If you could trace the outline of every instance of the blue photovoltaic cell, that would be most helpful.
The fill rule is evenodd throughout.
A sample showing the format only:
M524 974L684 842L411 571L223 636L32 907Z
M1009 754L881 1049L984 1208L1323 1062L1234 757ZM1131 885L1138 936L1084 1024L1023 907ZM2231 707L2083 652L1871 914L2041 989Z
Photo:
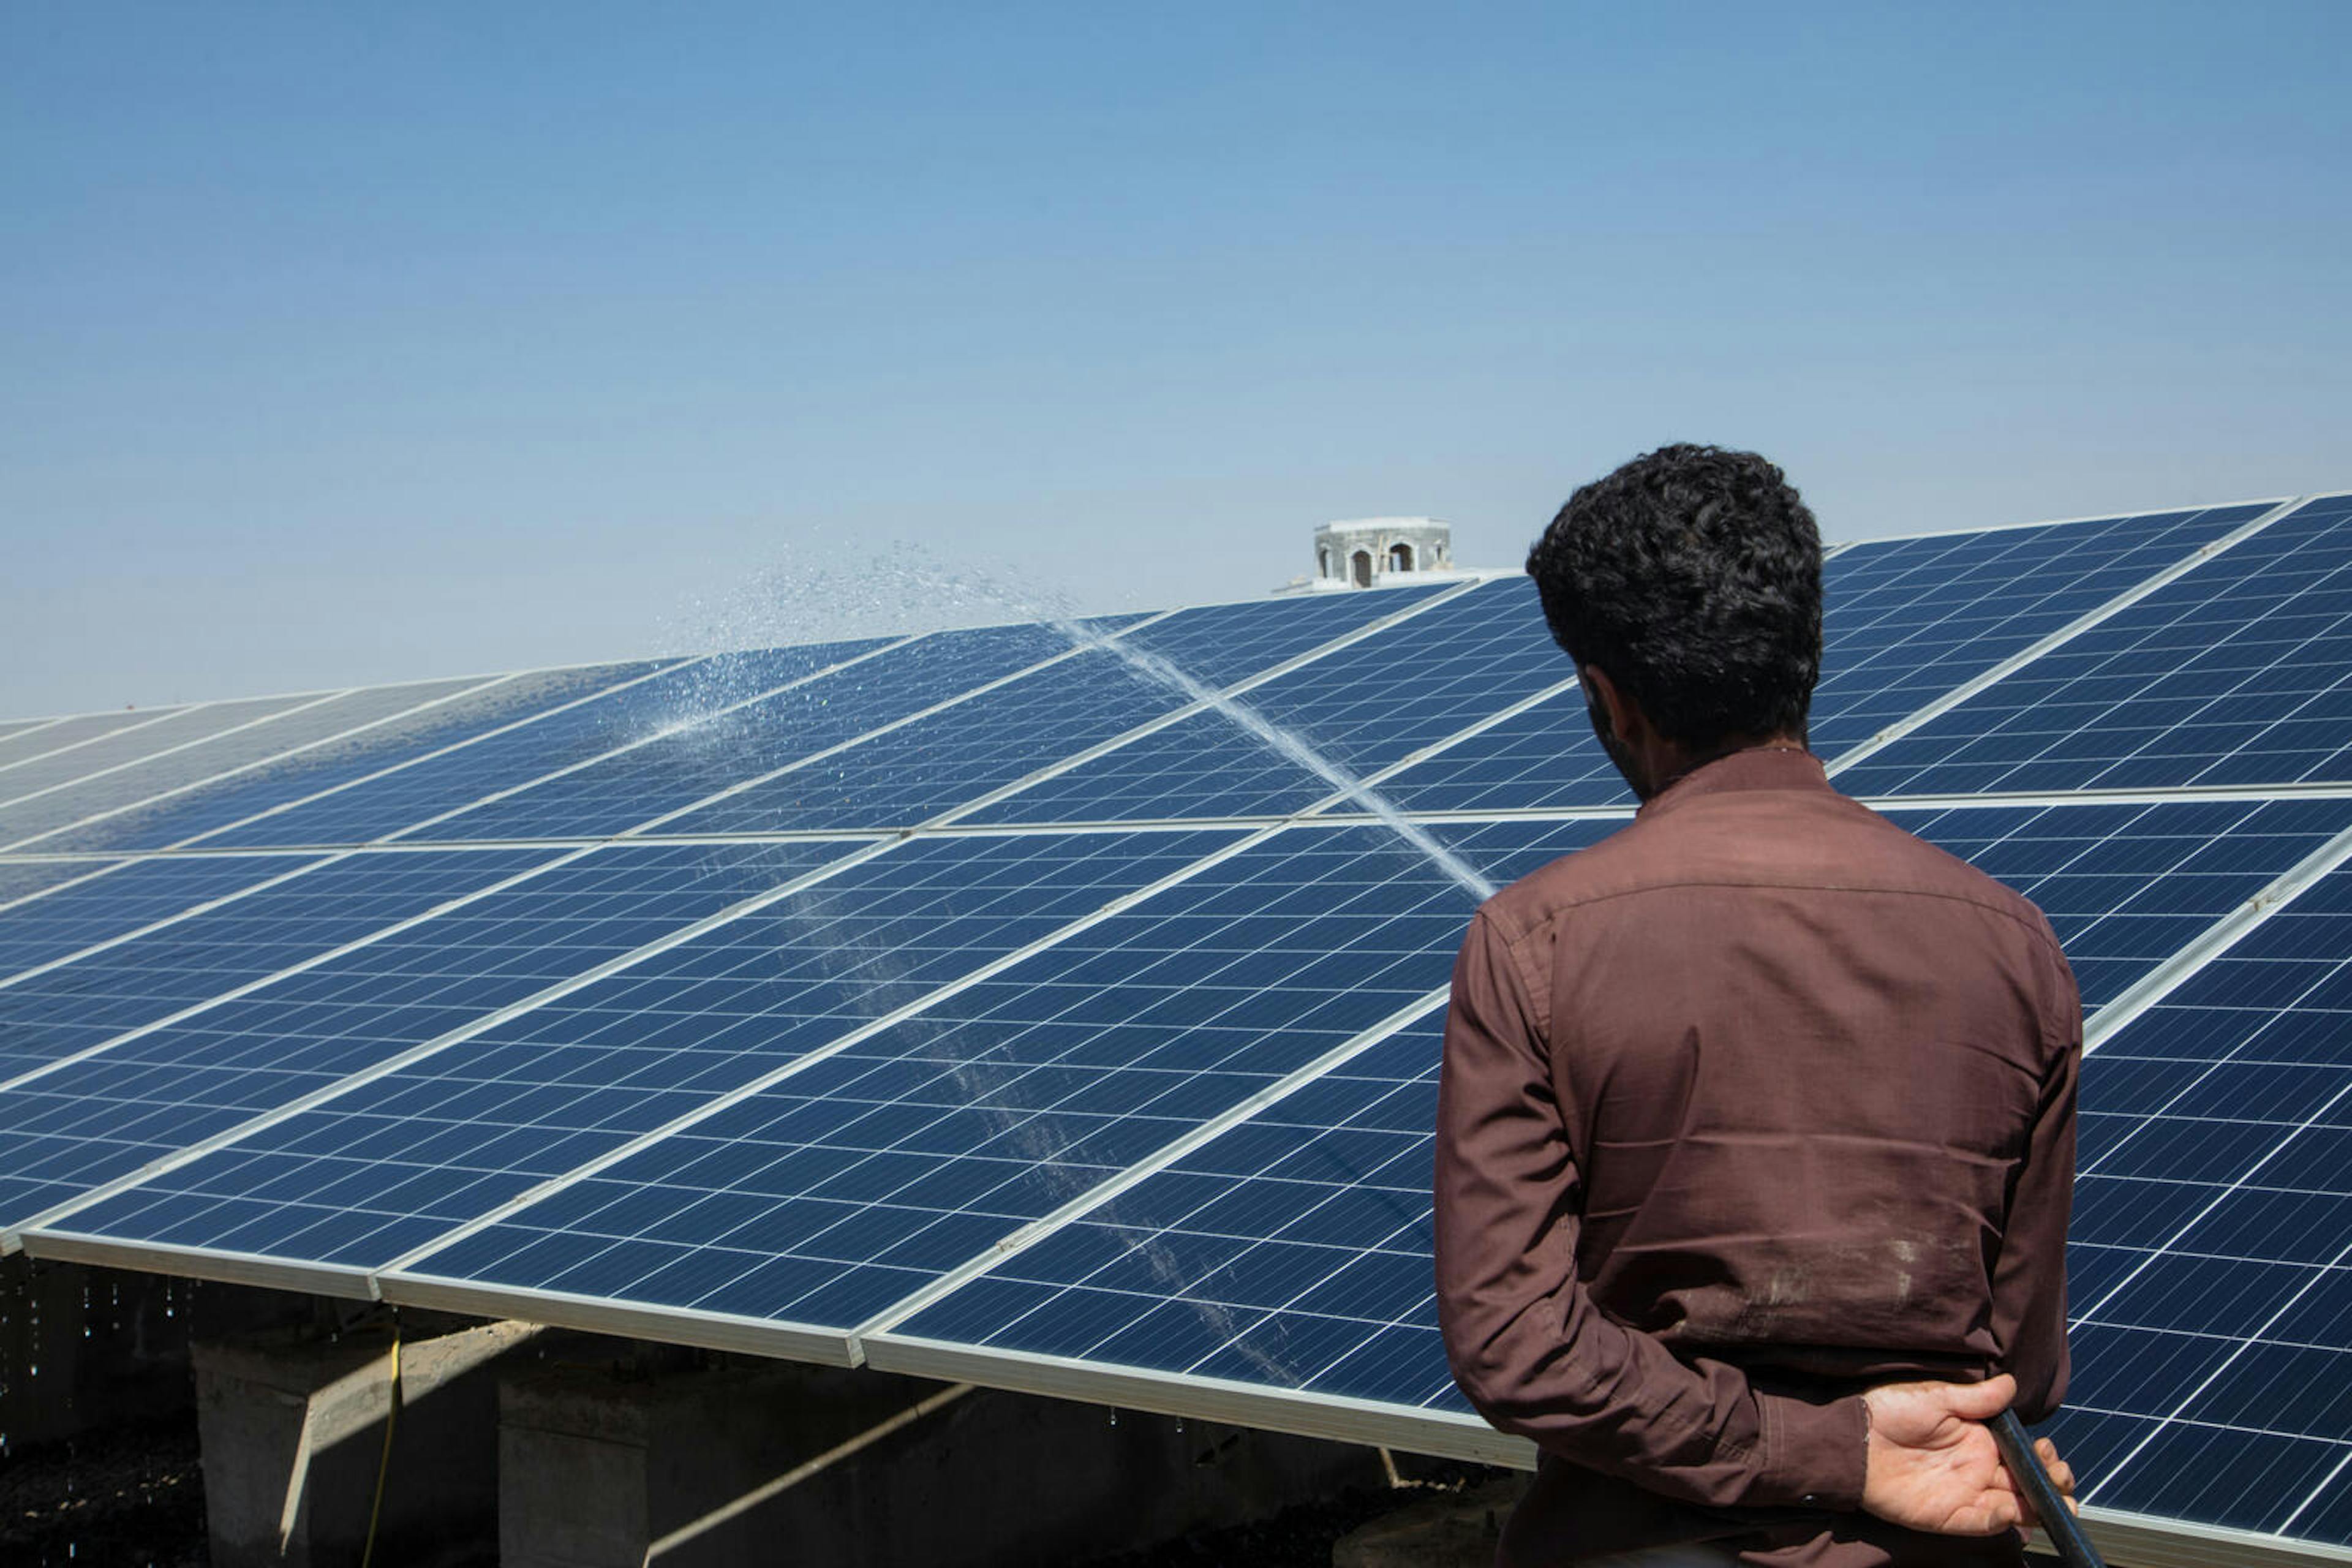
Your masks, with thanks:
M2070 1281L2075 1370L2067 1405L2052 1430L2097 1504L2352 1545L2352 1519L2341 1506L2352 1443L2352 871L2337 870L2306 890L2151 1008L2098 1044L2085 1061Z
M606 752L694 715L706 691L693 670L670 660L610 668L593 693L497 732L485 732L450 750L417 757L386 773L371 773L321 795L307 790L288 809L275 809L196 835L195 840L210 847L359 844L387 837L478 799L487 793L529 781L544 773Z
M2272 508L2256 504L1860 544L1832 556L1824 567L1823 668L1811 709L1810 742L1816 754L1831 759ZM1483 810L1614 804L1631 799L1592 734L1580 691L1559 694L1397 774L1382 790L1409 810Z
M281 856L174 857L119 863L119 869L12 907L0 907L0 976L11 975L131 931L315 863L316 857ZM68 876L84 877L104 862L59 862ZM5 897L5 870L0 870L0 897Z
M98 873L123 863L114 858L59 858L56 859L0 860L0 915L4 915L7 906L64 883Z
M1160 1372L1465 1413L1439 1340L1433 1293L1430 1174L1443 1009L1439 1008L900 1323L893 1333L1018 1352L1079 1358Z
M436 838L472 839L607 836L636 828L1053 657L1069 648L1067 638L1044 626L1022 626L937 634L772 696L715 720L460 814L431 830ZM730 818L751 831L776 831L808 826L788 815L759 810ZM782 776L775 787L832 765L830 760ZM698 831L688 821L664 824L665 831Z
M267 764L271 759L358 731L479 684L479 678L362 689L308 703L199 742L191 742L0 807L0 850L41 853L66 847L107 847L116 842L110 829L126 822L143 804L178 797L215 778Z
M74 1230L373 1268L768 1071L1234 841L1232 832L1107 836L961 837L912 841L569 994L496 1025L459 1047L394 1072L71 1218Z
M1887 810L1889 818L2021 891L2041 906L2065 948L2088 1013L2114 999L2220 919L2264 889L2352 823L2352 800L2277 800L1953 807L1942 811Z
M21 1223L28 1215L458 1029L814 868L857 846L835 842L784 845L609 846L593 850L467 904L0 1094L0 1165L16 1184L6 1193L18 1203L0 1222ZM260 1250L235 1222L221 1222L219 1245L231 1250ZM310 1185L276 1189L316 1195Z
M1431 1292L1429 1180L1441 1011L1395 1035L899 1325L910 1336L1434 1408L1465 1410L1445 1367ZM2196 910L2199 931L2243 900L2238 884L2264 885L2352 819L2352 801L2237 805L2234 816L2197 816L2205 805L2124 808L2094 805L1940 814L1923 824L1991 871L2053 903L2056 925L2086 951L2137 952L2144 945L2133 911ZM2118 981L2152 961L2093 960L2091 973ZM2315 805L2326 807L2324 822L2277 812ZM2199 858L2195 850L2216 840L2228 851Z
M0 1079L12 1078L255 981L546 861L551 850L446 850L354 855L328 862L274 887L257 889L100 952L11 983L0 983Z
M1841 785L1856 794L2038 792L2095 788L2268 784L2352 779L2352 496L2312 501L1840 773Z
M599 665L499 678L453 699L224 780L217 780L90 824L61 830L43 847L141 849L173 846L243 819L408 763L648 673L655 665Z
M1474 899L1385 829L1291 828L882 1030L423 1261L420 1271L467 1279L846 1329L1444 984ZM1609 823L1494 825L1454 836L1457 850L1507 878L1601 835Z
M100 736L137 725L145 725L179 710L168 708L77 715L34 726L0 740L0 798L13 798L24 790L9 786L12 776L23 770L17 765L29 760L63 752Z
M1548 638L1531 581L1507 578L1488 582L1242 694L1241 703L1302 739L1317 752L1360 778L1571 675L1568 663ZM1300 809L1331 794L1334 787L1220 713L1190 716L1061 774L1040 781L976 815L973 820L1019 822L1171 819L1278 815Z

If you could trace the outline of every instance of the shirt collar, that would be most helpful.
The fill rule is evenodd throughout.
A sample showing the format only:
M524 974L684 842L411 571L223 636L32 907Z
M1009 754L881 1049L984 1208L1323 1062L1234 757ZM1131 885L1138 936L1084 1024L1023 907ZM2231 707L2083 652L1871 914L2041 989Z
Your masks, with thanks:
M1643 818L1667 813L1692 800L1717 794L1751 791L1831 791L1823 763L1808 752L1773 743L1738 751L1704 763L1681 776L1637 809L1636 816Z

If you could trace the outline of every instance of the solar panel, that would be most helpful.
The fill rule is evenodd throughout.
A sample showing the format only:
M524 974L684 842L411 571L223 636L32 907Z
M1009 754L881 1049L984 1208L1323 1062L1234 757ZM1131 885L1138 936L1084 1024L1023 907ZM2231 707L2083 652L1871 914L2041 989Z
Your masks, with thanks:
M0 912L10 906L65 882L94 875L123 864L113 858L62 858L15 860L0 859Z
M0 857L0 1224L38 1254L255 1280L984 1382L1515 1463L1527 1452L1470 1415L1446 1375L1428 1297L1429 1110L1446 971L1474 896L1314 771L1193 700L1223 688L1390 793L1497 881L1613 830L1625 805L1523 578L1220 605L1071 628L1024 626L494 681L412 714L391 689L0 726L0 834L77 798L105 812L38 841L82 858ZM2037 900L2067 946L2094 1019L2074 1269L2078 1383L2058 1433L2107 1523L2148 1561L2234 1563L2352 1541L2352 868L2316 878L2352 845L2352 498L2337 496L1865 543L1832 557L1815 748L1852 761L1837 782Z
M2274 508L2255 504L1857 544L1825 563L1822 674L1811 705L1810 739L1816 754L1833 760L1891 724L2045 638ZM1382 782L1382 788L1407 809L1469 811L1615 804L1631 798L1591 732L1580 690L1559 692Z
M28 722L19 731L0 739L0 784L5 784L10 773L27 760L51 755L132 726L152 724L180 710L175 708L163 708L68 716L43 721Z
M254 814L201 832L182 842L219 848L370 843L478 798L486 791L619 743L613 731L658 724L699 689L675 659L605 668L568 700L431 752L321 790L276 797Z
M65 1064L54 1071L0 1089L0 1163L15 1179L7 1198L46 1207L386 1063L785 882L858 846L806 842L789 845L605 846L553 863L467 902ZM0 1225L22 1224L34 1210L0 1210Z
M1115 841L1040 836L940 838L913 843L844 868L791 895L483 1030L456 1048L374 1079L64 1222L77 1232L164 1245L227 1247L302 1262L378 1267L504 1202L1032 942L1234 840L1233 833L1127 835Z
M147 721L118 726L72 745L15 763L0 772L0 807L28 799L43 792L144 760L159 757L265 721L277 715L333 701L339 694L328 692L207 703L168 711Z
M650 666L595 666L522 673L490 679L455 697L229 775L211 778L139 803L135 808L59 830L39 847L43 849L150 849L186 843L215 829L398 767L646 675Z
M1516 578L1488 582L1248 691L1240 698L1247 708L1297 734L1330 761L1359 775L1369 773L1555 683L1568 672L1544 630L1531 583ZM1332 794L1332 785L1218 711L1184 719L1050 779L1042 780L974 816L976 821L1021 822L1244 817L1297 812Z
M157 858L94 864L110 869L113 875L95 878L91 862L30 863L34 868L54 873L54 880L21 885L28 901L19 904L0 903L0 979L145 927L315 863L315 857L227 856ZM0 900L12 891L7 867L0 866ZM47 891L47 898L30 899L34 891Z
M195 1005L203 1004L548 860L552 850L443 850L382 856L344 856L69 963L0 979L0 1085Z
M1864 794L2018 792L2161 786L2279 784L2352 779L2352 495L2315 500L1841 773L1841 786Z
M774 1320L846 1333L874 1312L1423 995L1446 974L1472 898L1384 829L1348 826L1278 833L984 978L938 995L913 1016L844 1044L782 1078L422 1261L425 1273L513 1289L554 1291ZM1460 836L1460 851L1505 873L1598 836L1604 824L1504 824Z
M149 801L181 792L219 776L261 767L270 760L427 709L480 684L476 678L360 689L295 709L254 723L0 805L0 851L47 847L72 825L117 816Z
M662 821L715 795L814 758L1069 650L1067 640L1045 628L1024 626L939 634L878 653L868 659L725 713L706 723L598 760L461 811L430 828L436 837L467 840L610 836ZM772 831L793 824L779 816L751 820L751 831Z
M1030 1355L1106 1362L1130 1371L1378 1402L1421 1412L1469 1413L1448 1374L1433 1314L1429 1189L1441 1007L865 1342L873 1363L943 1371L960 1363L948 1350L968 1350L986 1361ZM2352 800L1978 808L1895 816L1909 828L1969 857L2043 903L2070 944L2095 953L2099 1001L2112 998L2237 906L2308 860L2352 823ZM2149 910L2189 925L2153 942L2136 923ZM897 1338L923 1342L929 1354L896 1363L885 1346Z

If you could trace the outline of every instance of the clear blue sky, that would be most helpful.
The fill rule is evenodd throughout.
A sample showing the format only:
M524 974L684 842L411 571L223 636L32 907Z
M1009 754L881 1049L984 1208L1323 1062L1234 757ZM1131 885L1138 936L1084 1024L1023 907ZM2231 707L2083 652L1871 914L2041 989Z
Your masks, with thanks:
M913 583L813 579L809 563L887 556L1034 582L1088 608L1246 596L1305 569L1318 521L1397 511L1451 519L1462 561L1507 566L1572 485L1666 439L1753 445L1782 460L1835 538L2352 487L2352 97L2344 83L2352 5L2239 5L1129 6L76 5L12 7L0 37L0 713L36 713L582 660L703 643L971 615Z

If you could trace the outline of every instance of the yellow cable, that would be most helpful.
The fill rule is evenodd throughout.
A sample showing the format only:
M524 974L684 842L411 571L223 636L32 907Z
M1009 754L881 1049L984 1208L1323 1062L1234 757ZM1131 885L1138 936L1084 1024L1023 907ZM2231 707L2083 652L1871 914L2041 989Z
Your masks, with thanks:
M370 1568L381 1507L384 1493L397 1415L402 1395L399 1325L395 1315L391 1352L391 1372L385 1436L380 1459L379 1470L360 1568Z

